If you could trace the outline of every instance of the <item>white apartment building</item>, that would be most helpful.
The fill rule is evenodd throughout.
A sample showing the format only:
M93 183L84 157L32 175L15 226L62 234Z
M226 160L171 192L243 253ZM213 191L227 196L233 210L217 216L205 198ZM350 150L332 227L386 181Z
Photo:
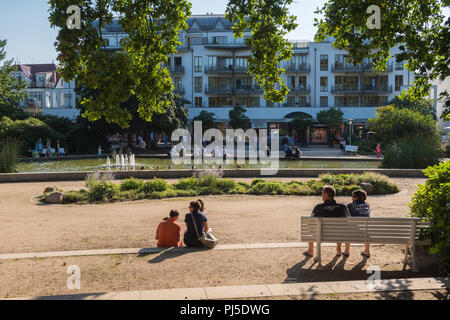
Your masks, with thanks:
M75 84L75 80L67 83L60 76L56 71L59 66L53 64L22 64L16 65L16 71L12 72L11 76L17 78L20 83L24 81L28 83L28 97L20 101L19 106L28 112L37 114L52 115L60 117L66 117L74 121L79 114L79 110L75 108L76 103Z
M204 110L214 113L217 121L225 126L229 119L229 112L234 105L241 105L247 109L246 115L250 118L253 128L279 128L282 135L287 128L287 123L301 113L306 113L316 119L317 113L333 106L340 107L344 114L345 121L352 120L354 126L365 126L368 119L374 116L376 107L386 104L414 81L414 74L406 70L403 63L396 63L394 59L389 60L388 71L378 74L374 71L371 61L367 60L361 65L355 66L349 63L347 51L334 49L331 42L319 43L304 41L293 41L293 55L291 60L284 62L282 66L285 70L284 79L291 90L284 103L272 103L263 99L263 91L256 83L254 78L247 73L248 63L247 59L251 52L243 39L235 39L231 28L232 24L221 15L206 14L208 15L195 15L188 19L189 29L180 33L181 45L176 53L169 57L168 67L172 74L175 91L191 103L186 105L191 120ZM110 50L120 50L120 41L123 36L120 25L115 22L104 29L102 33ZM309 143L326 143L323 138L324 128L318 126L309 131ZM394 48L391 53L393 56L401 51Z

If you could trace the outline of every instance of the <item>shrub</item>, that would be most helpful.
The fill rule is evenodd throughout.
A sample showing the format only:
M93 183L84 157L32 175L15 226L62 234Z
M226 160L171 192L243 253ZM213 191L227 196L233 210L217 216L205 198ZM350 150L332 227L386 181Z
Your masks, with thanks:
M18 162L18 159L20 155L20 150L21 146L20 142L16 139L12 139L8 138L0 143L0 173L12 173L15 169Z
M115 184L111 182L105 182L100 182L92 187L90 194L90 197L91 201L103 201L112 200L118 197L119 193L119 187Z
M143 187L144 184L142 180L137 179L133 178L131 178L123 181L120 185L120 191L124 191L137 190Z
M283 184L279 182L274 182L270 181L268 182L264 181L266 182L261 182L257 183L250 188L249 193L252 194L265 194L270 195L283 194Z
M85 192L79 191L80 192L75 191L65 192L63 200L64 204L79 203L87 203L89 200L89 195L84 191Z
M440 271L446 275L450 273L450 181L450 162L448 161L436 166L430 167L424 171L428 179L424 185L419 185L419 189L413 197L410 207L410 216L422 218L431 224L429 233L423 235L427 238L431 238L432 242L432 246L429 253L440 255Z
M207 187L213 189L215 188L216 183L218 179L215 174L206 174L200 177L199 178L199 186L202 187Z
M373 140L370 140L366 141L358 141L352 144L359 147L358 152L360 153L364 153L369 154L376 153L376 150L377 142Z
M226 178L224 179L217 179L217 181L215 183L215 188L225 193L229 193L229 192L237 187L237 183L234 180Z
M263 183L266 181L263 179L257 178L259 179L255 179L251 182L251 186L257 185L256 184L261 182Z
M188 177L190 178L186 178L180 179L178 183L174 185L175 188L179 190L191 190L199 188L199 181L197 178L193 177Z
M160 192L164 191L168 189L168 185L166 181L161 179L157 179L155 178L153 179L148 181L143 184L142 189L144 192L149 193L156 192Z
M440 156L441 156L437 141L432 138L417 136L402 138L398 142L388 146L385 151L382 167L386 168L422 169L429 166L438 164Z

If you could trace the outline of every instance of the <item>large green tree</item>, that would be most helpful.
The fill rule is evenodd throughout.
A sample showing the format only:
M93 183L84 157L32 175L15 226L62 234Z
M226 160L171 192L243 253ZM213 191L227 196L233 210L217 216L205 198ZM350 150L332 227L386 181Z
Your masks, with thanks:
M249 71L255 78L258 83L264 90L264 98L271 101L280 103L284 101L289 91L287 86L282 78L284 70L280 67L280 63L285 60L290 59L292 54L292 47L289 41L284 36L297 27L295 16L289 14L289 7L295 0L229 0L226 12L226 18L236 23L233 27L236 38L242 38L247 30L251 30L251 36L245 39L247 44L251 49L251 55L249 58Z
M330 36L335 39L334 46L348 51L354 63L361 63L365 57L372 57L377 69L382 70L386 68L386 64L391 54L391 48L398 46L402 53L396 57L397 61L406 60L408 70L418 72L412 87L402 96L408 95L414 99L427 96L431 88L430 80L437 79L443 80L450 75L450 18L445 19L441 9L450 7L450 0L409 0L405 1L393 0L328 0L323 7L316 12L323 15L324 19L316 20L315 25L319 28L315 40L324 40ZM373 12L367 13L368 8L373 5L380 7L381 25L379 29L370 27L369 21ZM442 96L446 102L446 109L441 118L450 120L450 96L448 92L444 92Z
M24 80L21 84L16 78L11 77L11 72L16 71L16 68L13 64L13 60L5 60L6 56L6 52L5 49L7 42L6 40L0 40L0 108L3 108L3 104L5 109L10 105L17 105L17 103L28 95L26 90L27 84Z
M306 142L306 138L307 128L313 125L314 121L311 115L305 113L305 114L300 115L295 118L289 123L292 129L296 131L299 138L302 142Z
M138 116L148 121L157 112L164 112L168 107L170 102L160 98L174 89L168 70L164 66L168 56L176 51L179 30L187 28L186 20L190 14L191 4L186 0L143 0L139 1L123 0L49 0L51 25L60 29L56 44L63 78L68 81L77 78L78 84L97 91L94 96L82 98L82 102L86 107L83 115L93 122L103 117L107 122L116 124L124 128L129 126L133 115L121 105L135 94L139 102ZM284 70L279 67L281 61L291 58L291 45L283 36L296 28L295 17L290 15L288 8L294 0L230 0L226 12L227 18L235 22L235 38L243 37L245 31L252 29L252 34L246 41L252 50L249 59L249 71L264 89L266 99L276 102L283 102L288 90L281 76ZM101 31L113 21L113 17L118 17L117 21L126 35L120 42L123 51L107 52ZM67 28L67 8L73 4L81 8L81 29L71 29Z
M431 115L436 121L436 115L433 102L432 100L424 99L412 99L408 97L402 98L396 97L390 101L390 105L394 106L395 108L402 109L408 109L419 112L424 115Z
M377 109L376 117L368 120L371 130L375 132L377 140L390 144L397 141L402 138L406 138L414 136L419 136L428 137L434 140L439 140L439 133L435 121L431 115L425 115L417 111L409 109L403 109L395 108L392 106L386 106Z
M192 120L197 121L201 121L202 123L202 130L205 131L207 130L215 127L215 123L214 113L206 112L208 111L204 110L200 112L201 113Z
M241 129L246 130L250 128L251 127L251 123L249 118L245 115L246 110L244 107L240 106L235 106L234 108L229 111L229 120L230 118L229 125L234 129Z
M179 42L178 35L180 30L187 28L186 20L190 13L191 4L185 0L142 0L138 1L120 0L50 0L50 21L52 26L60 28L57 40L57 49L60 53L59 57L62 77L66 80L77 79L77 84L96 91L94 96L84 97L81 102L85 107L84 116L93 121L103 118L110 123L114 123L124 128L129 127L132 114L121 106L134 95L139 102L138 115L149 122L155 112L162 112L169 107L170 101L160 98L170 93L174 89L169 71L163 66L169 55L174 53ZM113 22L114 16L126 35L119 41L123 50L114 52L106 50L102 30ZM81 12L81 29L69 29L67 25L69 15L65 12L70 5L77 5Z

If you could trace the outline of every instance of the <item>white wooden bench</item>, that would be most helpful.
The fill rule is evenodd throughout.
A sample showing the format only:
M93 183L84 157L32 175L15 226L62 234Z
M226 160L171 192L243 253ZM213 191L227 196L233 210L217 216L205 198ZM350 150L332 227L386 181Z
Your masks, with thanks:
M349 146L345 146L345 152L355 153L356 154L358 152L359 148L359 146L353 146L347 145Z
M405 245L405 258L403 262L406 266L408 259L408 249L411 249L413 271L417 272L415 249L416 245L422 245L429 244L429 241L418 241L422 228L429 228L429 224L423 222L418 218L368 218L362 217L340 218L331 218L301 217L301 242L317 242L317 247L315 261L319 263L319 268L322 268L321 259L321 243L340 243L344 242L353 243L392 244Z

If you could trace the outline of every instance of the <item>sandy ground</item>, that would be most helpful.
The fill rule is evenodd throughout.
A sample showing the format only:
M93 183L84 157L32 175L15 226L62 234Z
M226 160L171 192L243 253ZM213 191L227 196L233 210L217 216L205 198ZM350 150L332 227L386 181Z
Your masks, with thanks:
M40 194L47 185L42 183L17 183L15 184L0 184L0 253L16 253L27 252L114 248L152 247L157 246L153 236L157 226L163 217L167 216L171 209L177 209L181 212L180 221L184 232L184 216L188 211L188 203L193 198L184 198L161 200L148 200L98 205L45 205L34 203L32 198ZM313 207L322 200L318 197L278 196L215 196L205 197L209 224L222 244L233 244L269 242L300 242L300 216L309 216ZM426 179L392 179L401 189L400 194L384 196L371 196L368 201L372 208L372 216L387 217L405 217L408 212L408 204L419 183L424 183ZM80 189L85 182L65 182L56 184L65 190ZM351 199L342 197L338 201L348 203Z
M10 260L0 261L0 298L25 296L141 290L192 287L348 280L365 280L368 276L364 269L372 265L380 265L383 279L437 276L435 260L428 257L421 259L421 272L413 273L408 269L403 271L403 248L398 246L382 246L372 248L372 257L365 261L359 254L361 248L353 248L349 259L335 258L335 248L324 248L323 261L325 271L316 270L317 264L301 255L302 249L266 249L169 253L142 256L128 255ZM39 205L31 199L41 193L48 184L39 183L13 184L0 184L0 253L12 253L63 250L144 247L155 247L154 233L157 225L170 209L177 209L183 213L182 222L190 199L149 200L100 205ZM271 196L212 196L205 197L210 225L222 244L234 244L268 242L300 242L299 216L309 216L314 205L321 201L319 197ZM405 217L408 212L408 205L419 184L425 183L425 179L392 179L401 189L400 194L385 196L373 196L369 198L373 216L394 217ZM82 273L82 287L80 291L71 291L66 288L67 266L78 265ZM66 190L83 188L84 182L64 182L55 184ZM338 197L338 201L348 203L351 199ZM288 181L293 179L275 179Z
M267 284L303 282L359 280L367 280L368 276L365 268L377 264L381 269L381 278L385 279L435 276L437 271L435 266L431 264L432 259L427 257L419 259L421 272L412 273L409 266L403 272L402 255L402 247L397 246L373 247L371 259L363 259L359 254L361 248L353 248L349 258L336 257L334 248L323 248L323 262L324 270L316 270L317 266L313 259L303 257L301 249L265 249L218 251L201 251L185 253L165 253L140 256L136 255L116 255L88 257L72 257L0 261L0 298L13 297L64 294L74 294L119 291L152 290L158 289L212 286ZM81 271L81 290L67 290L66 283L68 278L67 267L77 264Z

